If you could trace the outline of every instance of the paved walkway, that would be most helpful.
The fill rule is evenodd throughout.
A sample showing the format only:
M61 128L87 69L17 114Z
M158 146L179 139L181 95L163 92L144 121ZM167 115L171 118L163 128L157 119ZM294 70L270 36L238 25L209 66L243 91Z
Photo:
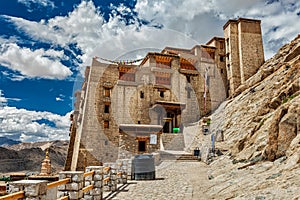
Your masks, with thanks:
M121 186L120 184L118 192L109 194L109 193L104 194L105 200L145 200L182 200L195 199L199 200L204 199L210 199L202 193L206 190L209 184L207 173L209 167L205 164L201 162L189 162L163 161L156 169L156 180L134 181L128 181L128 184Z

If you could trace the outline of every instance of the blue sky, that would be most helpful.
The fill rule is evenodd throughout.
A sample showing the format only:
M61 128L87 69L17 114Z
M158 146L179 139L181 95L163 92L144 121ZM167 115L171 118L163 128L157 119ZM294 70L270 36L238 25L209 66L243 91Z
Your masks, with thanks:
M73 92L79 87L82 73L86 66L90 65L93 56L98 56L110 59L143 57L147 49L161 49L166 46L172 46L190 48L196 44L203 44L214 36L223 36L223 24L230 18L245 17L261 19L262 25L265 57L269 58L284 44L291 40L299 34L300 4L299 0L257 0L250 1L238 0L211 0L207 1L199 0L140 0L132 1L122 0L110 1L96 0L92 1L70 0L12 0L0 2L0 136L23 141L35 141L59 139L68 139L69 116L73 106ZM145 49L134 54L140 48Z

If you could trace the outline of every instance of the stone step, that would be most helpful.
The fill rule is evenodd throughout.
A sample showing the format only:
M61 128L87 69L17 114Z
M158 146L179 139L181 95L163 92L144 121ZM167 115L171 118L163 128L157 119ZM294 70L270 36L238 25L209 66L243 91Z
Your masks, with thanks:
M160 159L163 160L168 160L185 161L198 161L198 158L195 156L191 154L182 153L181 151L179 152L175 152L177 151L171 152L161 151L160 154Z

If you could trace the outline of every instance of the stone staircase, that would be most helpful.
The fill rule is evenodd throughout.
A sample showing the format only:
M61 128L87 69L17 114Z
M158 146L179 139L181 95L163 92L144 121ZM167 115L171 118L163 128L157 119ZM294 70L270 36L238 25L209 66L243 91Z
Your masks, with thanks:
M185 151L161 151L159 152L160 156L160 160L163 161L177 161L186 162L195 161L199 161L197 157L192 154L184 152Z
M173 133L163 133L162 136L162 141L164 148L164 150L179 151L183 151L185 147L184 140L184 135L180 133L177 134Z

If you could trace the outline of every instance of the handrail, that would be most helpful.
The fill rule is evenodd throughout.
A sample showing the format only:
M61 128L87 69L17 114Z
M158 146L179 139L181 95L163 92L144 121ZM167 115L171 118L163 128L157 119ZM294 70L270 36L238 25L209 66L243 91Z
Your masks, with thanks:
M69 200L69 196L66 196L62 197L56 200Z
M92 171L84 173L84 177L91 176L89 175L94 175L95 171Z
M82 189L83 193L87 192L88 191L93 189L95 187L92 185L88 185L90 186L87 186L83 188Z
M60 180L50 183L47 184L47 189L53 188L59 186L59 185L63 185L69 183L70 182L70 178L67 178Z
M110 167L106 167L105 166L104 171L108 171L112 168Z
M105 182L106 182L110 181L110 177L107 177L102 180Z
M21 198L24 198L25 196L25 192L23 191L18 191L20 192L16 192L11 194L5 195L7 196L0 197L0 200L13 200Z

